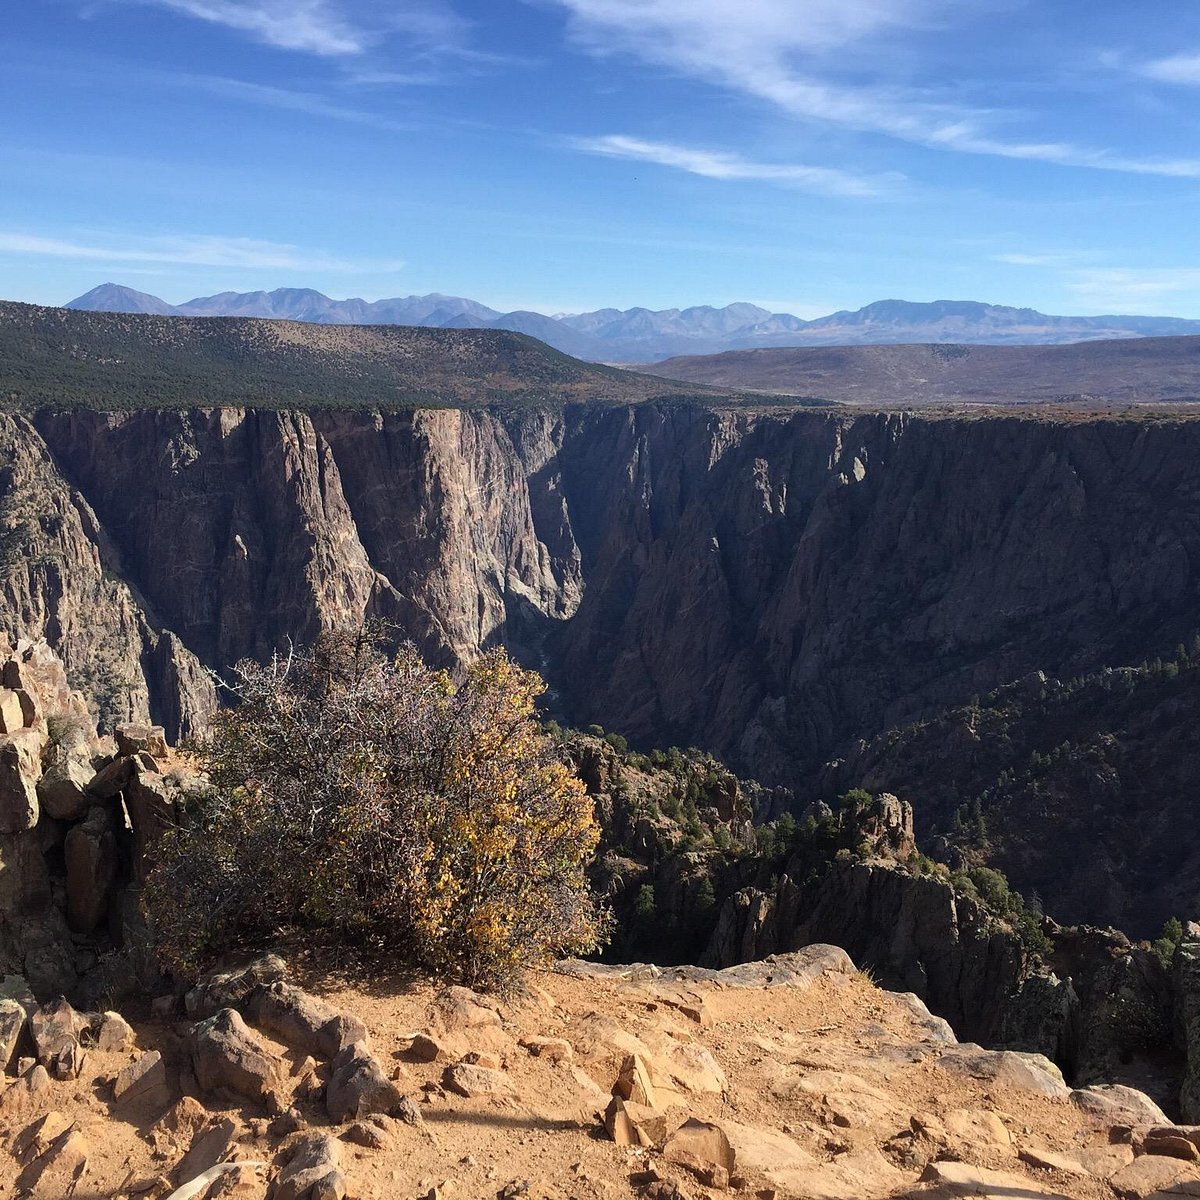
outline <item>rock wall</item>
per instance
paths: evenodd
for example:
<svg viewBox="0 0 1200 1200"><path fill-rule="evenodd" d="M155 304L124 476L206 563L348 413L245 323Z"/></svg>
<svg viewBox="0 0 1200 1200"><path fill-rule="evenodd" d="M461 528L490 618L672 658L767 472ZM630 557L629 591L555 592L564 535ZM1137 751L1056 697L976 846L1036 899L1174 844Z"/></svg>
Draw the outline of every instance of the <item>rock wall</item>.
<svg viewBox="0 0 1200 1200"><path fill-rule="evenodd" d="M41 999L70 993L93 1001L126 993L138 982L157 981L157 972L147 957L136 892L147 871L154 844L176 816L175 802L198 781L168 747L161 727L125 723L117 726L115 739L99 736L83 695L70 687L62 664L43 640L0 645L0 997L28 988Z"/></svg>
<svg viewBox="0 0 1200 1200"><path fill-rule="evenodd" d="M148 708L169 726L194 722L206 703L191 656L213 668L369 612L394 620L430 657L453 664L500 640L546 672L569 719L600 723L646 743L700 744L768 782L801 783L853 739L1040 668L1063 674L1172 647L1193 630L1200 539L1200 423L1106 419L920 418L902 414L734 413L689 406L526 413L440 410L391 415L222 411L51 414L4 419L21 470L63 510L64 532L37 534L44 565L20 562L0 583L16 600L8 620L49 638L73 670L99 655L101 632L131 679L126 716Z"/></svg>

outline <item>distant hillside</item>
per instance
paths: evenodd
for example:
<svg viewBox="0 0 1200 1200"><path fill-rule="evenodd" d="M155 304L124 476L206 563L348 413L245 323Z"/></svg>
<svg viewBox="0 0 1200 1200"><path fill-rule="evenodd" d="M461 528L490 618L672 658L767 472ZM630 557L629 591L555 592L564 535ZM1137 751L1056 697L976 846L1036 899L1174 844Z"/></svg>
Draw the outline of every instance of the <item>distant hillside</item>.
<svg viewBox="0 0 1200 1200"><path fill-rule="evenodd" d="M967 301L910 302L899 300L881 300L856 311L841 311L810 321L747 303L659 310L606 308L587 313L547 315L521 310L504 314L470 299L436 294L370 301L360 299L334 300L312 289L282 289L199 297L178 306L109 282L69 302L66 307L83 310L189 316L242 316L298 320L323 324L403 324L450 328L496 328L528 333L573 356L603 362L651 362L679 355L711 354L730 350L774 347L951 342L973 344L1056 344L1091 340L1200 334L1200 322L1168 317L1118 316L1079 317L1046 315L1035 310Z"/></svg>
<svg viewBox="0 0 1200 1200"><path fill-rule="evenodd" d="M232 405L264 408L337 409L558 405L572 403L619 405L653 399L663 403L694 397L732 399L722 393L572 359L530 337L501 330L328 326L240 318L208 319L72 311L0 302L0 398L7 406L113 409Z"/></svg>
<svg viewBox="0 0 1200 1200"><path fill-rule="evenodd" d="M961 403L1006 404L1041 403L1103 405L1200 400L1200 336L1098 341L1060 346L895 345L744 350L708 356L678 357L642 368L652 373L696 384L821 397L830 401L876 406L918 406Z"/></svg>

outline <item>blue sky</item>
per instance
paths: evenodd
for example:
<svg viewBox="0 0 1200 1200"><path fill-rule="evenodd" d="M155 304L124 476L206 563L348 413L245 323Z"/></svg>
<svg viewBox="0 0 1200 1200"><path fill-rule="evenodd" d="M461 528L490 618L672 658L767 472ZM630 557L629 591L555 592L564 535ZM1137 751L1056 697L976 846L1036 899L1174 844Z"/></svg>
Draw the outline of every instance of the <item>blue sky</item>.
<svg viewBox="0 0 1200 1200"><path fill-rule="evenodd" d="M1142 312L1200 317L1200 4L1185 0L1135 6L1123 0L458 0L27 0L7 6L0 51L0 296L56 304L110 278L175 302L220 290L309 285L335 296L378 297L435 291L471 296L497 308L575 311L610 305L659 307L747 300L808 317L882 298L972 298L1072 313Z"/></svg>

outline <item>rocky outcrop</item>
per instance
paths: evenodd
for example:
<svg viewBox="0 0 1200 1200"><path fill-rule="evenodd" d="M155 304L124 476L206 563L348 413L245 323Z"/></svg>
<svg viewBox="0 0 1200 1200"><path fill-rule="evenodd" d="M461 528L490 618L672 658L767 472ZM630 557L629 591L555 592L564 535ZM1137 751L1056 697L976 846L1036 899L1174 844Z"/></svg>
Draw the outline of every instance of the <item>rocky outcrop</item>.
<svg viewBox="0 0 1200 1200"><path fill-rule="evenodd" d="M44 642L21 641L14 646L0 645L0 712L9 731L0 735L0 933L0 976L10 975L43 999L70 993L91 1001L158 978L144 955L144 930L137 915L136 888L144 877L148 853L172 816L182 794L199 782L167 748L162 727L118 724L117 744L99 737L83 696L70 687L63 665Z"/></svg>

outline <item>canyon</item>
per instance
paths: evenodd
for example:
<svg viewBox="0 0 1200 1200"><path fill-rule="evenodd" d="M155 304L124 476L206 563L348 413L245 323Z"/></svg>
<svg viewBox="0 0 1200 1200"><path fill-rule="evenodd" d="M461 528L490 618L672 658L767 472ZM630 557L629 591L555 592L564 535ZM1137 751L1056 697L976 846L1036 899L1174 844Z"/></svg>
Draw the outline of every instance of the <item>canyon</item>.
<svg viewBox="0 0 1200 1200"><path fill-rule="evenodd" d="M368 615L388 620L430 660L453 667L498 642L545 674L561 719L619 730L636 746L701 745L753 777L807 796L858 782L836 767L859 743L1037 672L1064 678L1169 653L1193 637L1200 544L1200 425L1186 418L960 417L942 414L725 410L714 404L567 405L554 409L454 409L377 413L229 409L9 412L0 417L3 621L9 637L45 637L78 683L99 698L109 721L154 718L173 740L199 728L216 699L208 673ZM1080 853L1095 851L1112 830L1081 821ZM1132 901L1106 915L1119 922L1136 915Z"/></svg>

